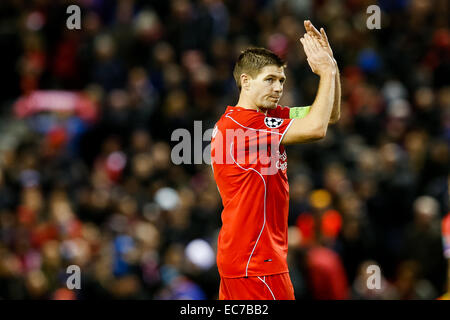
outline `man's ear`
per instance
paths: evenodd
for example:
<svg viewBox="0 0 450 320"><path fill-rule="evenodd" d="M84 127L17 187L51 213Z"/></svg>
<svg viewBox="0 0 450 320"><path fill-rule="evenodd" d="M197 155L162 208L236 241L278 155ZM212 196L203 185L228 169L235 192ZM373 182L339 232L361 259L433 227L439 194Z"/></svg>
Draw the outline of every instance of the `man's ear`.
<svg viewBox="0 0 450 320"><path fill-rule="evenodd" d="M247 90L248 90L251 78L250 75L244 73L240 75L241 85L242 89Z"/></svg>

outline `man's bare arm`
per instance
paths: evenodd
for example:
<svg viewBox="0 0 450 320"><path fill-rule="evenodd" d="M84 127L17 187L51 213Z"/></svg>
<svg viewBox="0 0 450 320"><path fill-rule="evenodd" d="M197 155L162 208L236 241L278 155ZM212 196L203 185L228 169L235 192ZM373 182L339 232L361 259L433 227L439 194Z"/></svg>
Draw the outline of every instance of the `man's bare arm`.
<svg viewBox="0 0 450 320"><path fill-rule="evenodd" d="M305 51L308 62L313 72L320 76L319 88L314 102L311 106L309 113L305 117L292 120L292 123L281 141L282 144L288 144L303 143L318 140L325 137L334 102L335 90L335 84L336 66L327 52L320 46L318 42L309 35L305 34L304 38L300 39Z"/></svg>
<svg viewBox="0 0 450 320"><path fill-rule="evenodd" d="M337 64L336 65L335 86L335 91L333 108L329 122L331 124L333 124L339 121L340 117L341 99L341 87L339 70Z"/></svg>

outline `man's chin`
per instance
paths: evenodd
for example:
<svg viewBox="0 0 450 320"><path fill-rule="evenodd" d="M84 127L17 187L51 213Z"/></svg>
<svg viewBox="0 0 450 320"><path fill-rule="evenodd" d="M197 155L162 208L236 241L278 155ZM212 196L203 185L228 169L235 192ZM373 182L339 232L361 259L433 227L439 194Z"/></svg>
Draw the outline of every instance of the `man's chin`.
<svg viewBox="0 0 450 320"><path fill-rule="evenodd" d="M262 108L267 110L271 109L275 109L276 108L278 104L277 102L272 102L274 103L268 103L262 106Z"/></svg>

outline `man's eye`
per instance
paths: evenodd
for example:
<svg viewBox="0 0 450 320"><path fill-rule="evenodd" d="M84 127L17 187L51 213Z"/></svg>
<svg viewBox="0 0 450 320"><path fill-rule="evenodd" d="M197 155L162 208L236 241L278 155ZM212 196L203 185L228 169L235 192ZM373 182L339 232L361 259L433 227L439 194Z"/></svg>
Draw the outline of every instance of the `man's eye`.
<svg viewBox="0 0 450 320"><path fill-rule="evenodd" d="M273 79L272 78L268 78L267 80L266 78L266 81L271 82L273 82Z"/></svg>

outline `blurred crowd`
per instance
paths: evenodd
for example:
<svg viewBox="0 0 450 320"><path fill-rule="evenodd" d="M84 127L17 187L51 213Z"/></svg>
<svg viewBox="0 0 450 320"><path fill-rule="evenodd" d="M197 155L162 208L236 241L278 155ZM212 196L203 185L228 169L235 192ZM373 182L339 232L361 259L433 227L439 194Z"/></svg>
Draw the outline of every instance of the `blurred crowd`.
<svg viewBox="0 0 450 320"><path fill-rule="evenodd" d="M319 80L310 70L298 40L304 32L303 19L310 19L316 26L325 28L339 66L342 85L341 121L330 126L324 141L288 147L290 192L289 235L289 267L297 299L437 299L447 291L447 265L442 242L441 219L449 213L450 77L450 6L447 0L301 0L78 0L1 0L0 7L1 86L0 105L0 299L218 299L219 276L214 260L222 206L209 164L173 165L171 133L179 127L193 131L194 120L202 120L203 131L212 128L227 106L237 103L238 92L231 73L239 52L249 46L267 47L288 61L287 80L281 105L296 106L312 104ZM87 120L75 112L46 110L20 117L15 108L17 100L40 90L73 91L92 101L98 116ZM66 7L75 3L81 8L81 30L68 30ZM375 3L381 8L381 29L368 30L366 8ZM71 274L66 272L69 265L79 265L81 272L81 289L69 290L65 285ZM374 265L381 269L380 287L374 291L367 287Z"/></svg>

